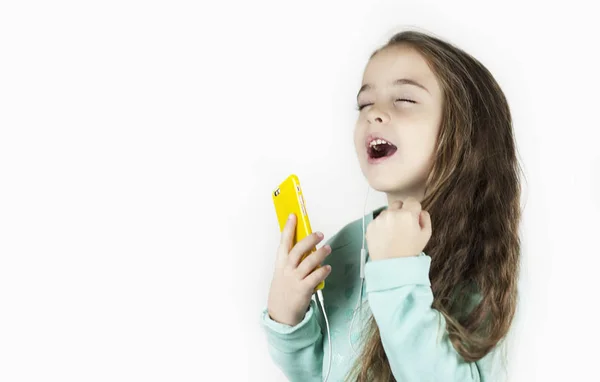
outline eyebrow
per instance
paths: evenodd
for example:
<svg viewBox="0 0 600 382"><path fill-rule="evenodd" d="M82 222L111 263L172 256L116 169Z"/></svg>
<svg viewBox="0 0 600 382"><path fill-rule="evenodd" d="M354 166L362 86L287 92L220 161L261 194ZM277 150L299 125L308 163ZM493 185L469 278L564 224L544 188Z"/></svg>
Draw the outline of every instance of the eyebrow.
<svg viewBox="0 0 600 382"><path fill-rule="evenodd" d="M410 79L404 78L397 80L393 82L393 85L412 85L420 88L423 89L429 93L430 93L428 89L424 86L416 81ZM360 89L357 95L357 99L361 92L368 90L372 88L372 86L368 84L364 84Z"/></svg>

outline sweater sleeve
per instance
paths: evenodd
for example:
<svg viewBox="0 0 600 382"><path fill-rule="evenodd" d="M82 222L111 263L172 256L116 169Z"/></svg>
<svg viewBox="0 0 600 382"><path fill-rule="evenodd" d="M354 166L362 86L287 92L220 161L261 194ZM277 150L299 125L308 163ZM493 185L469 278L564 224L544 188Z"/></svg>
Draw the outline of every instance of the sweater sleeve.
<svg viewBox="0 0 600 382"><path fill-rule="evenodd" d="M455 381L466 382L475 381L480 382L484 380L475 362L466 362L454 348L448 337L445 320L440 312L432 308L433 296L430 286L429 273L431 258L423 253L414 257L389 259L367 262L365 270L366 288L370 307L380 332L383 346L395 378L400 381Z"/></svg>
<svg viewBox="0 0 600 382"><path fill-rule="evenodd" d="M291 382L299 381L308 382L321 382L322 378L323 346L323 338L316 312L318 308L314 300L311 300L309 308L303 320L293 327L288 325L279 323L271 319L266 308L262 314L262 323L266 333L269 352L272 359L277 366Z"/></svg>

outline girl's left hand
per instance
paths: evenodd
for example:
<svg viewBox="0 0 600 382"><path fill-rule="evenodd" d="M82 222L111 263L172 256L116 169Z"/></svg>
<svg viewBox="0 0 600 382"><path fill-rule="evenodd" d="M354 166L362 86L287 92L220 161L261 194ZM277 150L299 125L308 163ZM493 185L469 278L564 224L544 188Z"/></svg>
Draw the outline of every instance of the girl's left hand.
<svg viewBox="0 0 600 382"><path fill-rule="evenodd" d="M394 202L375 219L368 226L366 232L366 239L369 251L369 255L372 260L378 260L402 257L416 256L420 254L428 243L432 232L431 221L429 213L421 210L421 205L415 198L409 197L404 202L400 201Z"/></svg>

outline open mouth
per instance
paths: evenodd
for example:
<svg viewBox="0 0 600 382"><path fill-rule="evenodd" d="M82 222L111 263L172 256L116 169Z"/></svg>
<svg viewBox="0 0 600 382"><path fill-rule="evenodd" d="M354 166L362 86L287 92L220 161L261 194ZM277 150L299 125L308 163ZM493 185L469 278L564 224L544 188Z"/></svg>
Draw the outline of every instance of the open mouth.
<svg viewBox="0 0 600 382"><path fill-rule="evenodd" d="M379 159L391 156L397 151L397 147L393 144L383 139L374 139L369 142L367 149L367 153L370 159Z"/></svg>

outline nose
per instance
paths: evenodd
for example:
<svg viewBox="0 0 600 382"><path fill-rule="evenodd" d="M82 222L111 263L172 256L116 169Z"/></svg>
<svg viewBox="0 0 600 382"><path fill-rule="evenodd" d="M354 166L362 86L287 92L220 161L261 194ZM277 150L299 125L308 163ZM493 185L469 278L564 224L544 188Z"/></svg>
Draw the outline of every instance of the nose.
<svg viewBox="0 0 600 382"><path fill-rule="evenodd" d="M367 117L368 122L372 124L386 124L389 122L390 118L388 114L384 111L378 108L373 105L369 111Z"/></svg>

